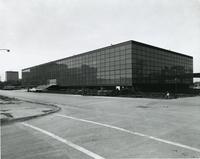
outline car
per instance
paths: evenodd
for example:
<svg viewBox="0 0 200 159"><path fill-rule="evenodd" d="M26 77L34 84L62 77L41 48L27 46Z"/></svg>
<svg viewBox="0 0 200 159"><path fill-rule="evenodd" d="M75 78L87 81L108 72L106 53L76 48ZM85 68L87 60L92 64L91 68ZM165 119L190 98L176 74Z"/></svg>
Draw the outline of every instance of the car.
<svg viewBox="0 0 200 159"><path fill-rule="evenodd" d="M36 88L32 88L27 90L30 92L36 92Z"/></svg>

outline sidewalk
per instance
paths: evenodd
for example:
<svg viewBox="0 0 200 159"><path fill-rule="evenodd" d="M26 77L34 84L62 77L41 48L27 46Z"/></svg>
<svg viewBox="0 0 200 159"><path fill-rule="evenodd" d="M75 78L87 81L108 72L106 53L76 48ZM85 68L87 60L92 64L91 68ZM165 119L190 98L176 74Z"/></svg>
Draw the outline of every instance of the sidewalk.
<svg viewBox="0 0 200 159"><path fill-rule="evenodd" d="M0 117L1 125L7 124L12 122L28 120L34 118L42 116L59 111L60 109L60 108L54 105L45 104L29 102L28 101L24 101L12 98L4 97L5 96L0 96Z"/></svg>

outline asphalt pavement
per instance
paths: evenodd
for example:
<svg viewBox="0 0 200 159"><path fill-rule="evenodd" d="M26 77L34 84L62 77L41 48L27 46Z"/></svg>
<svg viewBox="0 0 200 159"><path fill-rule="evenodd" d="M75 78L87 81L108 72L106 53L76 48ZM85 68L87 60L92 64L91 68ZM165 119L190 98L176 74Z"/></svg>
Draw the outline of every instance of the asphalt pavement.
<svg viewBox="0 0 200 159"><path fill-rule="evenodd" d="M30 100L33 102L37 102L56 105L61 107L61 111L50 115L26 121L6 125L1 127L1 154L2 159L37 159L52 158L64 159L68 158L73 159L93 158L100 159L107 158L111 159L132 158L200 158L200 96L196 97L173 99L168 100L160 99L129 98L107 97L84 96L59 94L37 93L30 93L23 91L0 91L0 94L25 100Z"/></svg>
<svg viewBox="0 0 200 159"><path fill-rule="evenodd" d="M1 96L0 97L0 119L1 125L9 124L15 122L21 121L28 120L46 115L56 112L60 110L60 108L55 105L50 104L42 103L20 100L18 99Z"/></svg>

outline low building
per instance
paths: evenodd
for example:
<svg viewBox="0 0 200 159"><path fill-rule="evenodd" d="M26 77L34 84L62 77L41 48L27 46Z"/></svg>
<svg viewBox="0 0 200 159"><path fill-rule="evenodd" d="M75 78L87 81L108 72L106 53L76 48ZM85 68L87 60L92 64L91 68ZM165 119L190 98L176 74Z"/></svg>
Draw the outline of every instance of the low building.
<svg viewBox="0 0 200 159"><path fill-rule="evenodd" d="M6 71L6 77L5 75L6 79L6 82L18 82L19 80L19 75L17 71Z"/></svg>
<svg viewBox="0 0 200 159"><path fill-rule="evenodd" d="M85 87L92 88L110 88L121 87L132 88L140 90L165 90L177 88L188 88L193 82L193 77L181 78L182 75L187 74L193 74L193 57L157 47L131 40L121 43L109 46L84 53L77 55L54 61L28 68L22 70L22 82L24 86L35 86L53 83L63 87L74 88L81 88Z"/></svg>

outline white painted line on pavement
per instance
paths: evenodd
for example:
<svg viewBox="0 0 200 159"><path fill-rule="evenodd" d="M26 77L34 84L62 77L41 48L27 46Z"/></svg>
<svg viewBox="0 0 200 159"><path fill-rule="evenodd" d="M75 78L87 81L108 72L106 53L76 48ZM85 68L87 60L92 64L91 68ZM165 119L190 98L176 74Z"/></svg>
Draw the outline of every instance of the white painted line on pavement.
<svg viewBox="0 0 200 159"><path fill-rule="evenodd" d="M111 125L101 123L89 120L83 119L78 118L70 116L59 114L54 114L57 116L66 118L78 121L89 123L105 127L117 130L131 134L139 136L144 137L157 141L171 145L172 145L183 148L197 152L200 152L200 149L193 147L182 144L175 142L159 138L144 134L137 132L135 132L122 128Z"/></svg>
<svg viewBox="0 0 200 159"><path fill-rule="evenodd" d="M47 135L67 145L79 151L80 151L85 154L95 159L106 159L102 157L84 148L69 141L56 135L52 133L47 131L35 126L31 125L27 123L23 122L22 124L27 127L31 128Z"/></svg>

